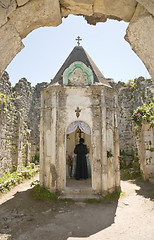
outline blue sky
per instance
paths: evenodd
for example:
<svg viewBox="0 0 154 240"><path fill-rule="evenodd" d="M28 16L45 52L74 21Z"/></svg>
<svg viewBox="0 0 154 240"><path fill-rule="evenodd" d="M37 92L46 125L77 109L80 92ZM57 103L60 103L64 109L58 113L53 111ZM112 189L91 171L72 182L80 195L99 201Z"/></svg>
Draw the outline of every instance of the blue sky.
<svg viewBox="0 0 154 240"><path fill-rule="evenodd" d="M107 78L113 78L116 82L121 81L127 82L129 79L133 79L142 76L146 78L150 78L150 75L142 62L132 50L129 44L124 39L124 38L128 24L122 21L120 22L113 20L109 20L105 23L99 23L95 26L87 24L83 17L70 15L68 18L64 19L62 24L57 27L45 27L37 29L30 33L23 41L25 47L12 61L6 69L10 76L10 80L13 85L19 81L23 77L27 78L28 81L32 83L33 86L41 82L49 82L55 75L65 60L72 50L77 44L75 40L77 36L81 36L82 40L81 44L88 53L103 74Z"/></svg>

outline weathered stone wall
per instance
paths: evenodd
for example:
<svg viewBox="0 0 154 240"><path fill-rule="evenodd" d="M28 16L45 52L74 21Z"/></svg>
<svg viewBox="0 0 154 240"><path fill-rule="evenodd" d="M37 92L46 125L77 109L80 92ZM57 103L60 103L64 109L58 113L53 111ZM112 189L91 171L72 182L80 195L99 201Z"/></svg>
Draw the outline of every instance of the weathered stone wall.
<svg viewBox="0 0 154 240"><path fill-rule="evenodd" d="M137 138L137 145L139 156L140 164L144 179L154 180L154 128L152 128L148 125L150 124L143 124L141 130L138 135Z"/></svg>
<svg viewBox="0 0 154 240"><path fill-rule="evenodd" d="M139 78L129 82L126 84L122 82L118 82L118 83L111 82L111 84L115 89L118 95L119 114L118 115L119 136L120 142L120 150L125 152L130 154L133 149L137 153L137 150L136 141L134 131L134 123L131 118L134 111L135 110L146 102L153 99L154 95L153 93L154 89L154 85L150 79L144 79L143 77L139 77Z"/></svg>
<svg viewBox="0 0 154 240"><path fill-rule="evenodd" d="M13 128L13 124L12 119L14 111L10 111L10 107L11 102L10 97L11 89L11 85L8 79L8 75L5 71L2 78L1 77L0 86L0 174L9 169L12 168L12 148L11 144L12 142ZM7 93L7 98L6 96Z"/></svg>
<svg viewBox="0 0 154 240"><path fill-rule="evenodd" d="M42 90L48 86L48 83L44 82L42 83L38 83L33 89L32 95L31 102L28 114L28 126L30 130L31 128L31 155L33 156L37 153L39 149L40 137L40 116L41 98L41 93L40 95L41 90Z"/></svg>
<svg viewBox="0 0 154 240"><path fill-rule="evenodd" d="M11 84L9 80L9 76L5 71L0 81L0 176L5 170L6 172L9 170L11 171L15 168L19 169L22 165L26 165L39 150L39 128L40 116L39 112L40 104L40 90L47 86L47 83L37 84L35 88L24 78L21 79L15 86L16 87L11 88Z"/></svg>

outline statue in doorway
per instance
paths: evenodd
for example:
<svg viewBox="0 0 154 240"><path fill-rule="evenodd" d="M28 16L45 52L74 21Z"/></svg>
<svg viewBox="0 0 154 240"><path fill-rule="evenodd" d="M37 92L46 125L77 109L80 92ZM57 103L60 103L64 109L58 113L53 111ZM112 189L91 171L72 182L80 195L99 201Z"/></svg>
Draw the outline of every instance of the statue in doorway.
<svg viewBox="0 0 154 240"><path fill-rule="evenodd" d="M78 181L81 177L83 179L87 179L88 177L88 169L87 164L86 155L88 152L87 147L84 143L84 139L82 138L80 138L80 143L76 145L75 150L74 148L74 153L77 154L77 158L75 172L75 177Z"/></svg>

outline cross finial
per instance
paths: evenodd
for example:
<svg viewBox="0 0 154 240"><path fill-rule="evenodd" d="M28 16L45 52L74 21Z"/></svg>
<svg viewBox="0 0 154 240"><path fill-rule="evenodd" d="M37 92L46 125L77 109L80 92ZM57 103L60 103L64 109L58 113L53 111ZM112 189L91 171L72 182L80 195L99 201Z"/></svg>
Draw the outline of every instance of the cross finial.
<svg viewBox="0 0 154 240"><path fill-rule="evenodd" d="M82 41L82 39L78 36L76 39L78 46L80 46L80 41Z"/></svg>

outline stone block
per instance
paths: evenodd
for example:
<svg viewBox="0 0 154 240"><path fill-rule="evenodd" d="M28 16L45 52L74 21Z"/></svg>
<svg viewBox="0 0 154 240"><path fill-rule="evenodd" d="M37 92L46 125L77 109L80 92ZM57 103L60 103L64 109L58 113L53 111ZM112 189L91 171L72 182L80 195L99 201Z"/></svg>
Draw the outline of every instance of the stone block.
<svg viewBox="0 0 154 240"><path fill-rule="evenodd" d="M98 15L96 16L101 16L102 14L110 16L115 17L115 19L119 18L120 19L125 20L123 21L129 22L131 19L135 11L136 5L136 0L100 0L95 0L93 10L94 8L94 14Z"/></svg>
<svg viewBox="0 0 154 240"><path fill-rule="evenodd" d="M14 26L8 21L7 23L0 28L0 57L1 55L0 62L0 76L4 70L11 61L24 46L18 33Z"/></svg>
<svg viewBox="0 0 154 240"><path fill-rule="evenodd" d="M7 21L7 19L6 10L0 6L0 27L6 23Z"/></svg>
<svg viewBox="0 0 154 240"><path fill-rule="evenodd" d="M138 6L134 15L130 22L129 27L128 25L127 31L125 36L125 40L129 42L131 46L134 51L145 64L152 78L154 79L154 19L152 15L142 6L139 3Z"/></svg>
<svg viewBox="0 0 154 240"><path fill-rule="evenodd" d="M27 4L26 3L30 1L31 0L16 0L19 7L20 6Z"/></svg>
<svg viewBox="0 0 154 240"><path fill-rule="evenodd" d="M61 22L61 17L59 1L57 0L31 0L25 5L19 8L18 8L11 14L10 19L12 23L16 28L22 38L26 37L31 31L37 28L45 26L58 26Z"/></svg>
<svg viewBox="0 0 154 240"><path fill-rule="evenodd" d="M7 16L9 16L9 14L15 10L17 6L15 1L13 0L14 1L6 0L1 0L0 3L0 27L6 23L7 21Z"/></svg>
<svg viewBox="0 0 154 240"><path fill-rule="evenodd" d="M0 28L0 65L0 76L4 70L11 61L24 46L18 33L13 25L12 25L9 20L7 23Z"/></svg>
<svg viewBox="0 0 154 240"><path fill-rule="evenodd" d="M143 6L144 6L145 9L154 16L154 1L152 0L137 0L137 2L141 4Z"/></svg>
<svg viewBox="0 0 154 240"><path fill-rule="evenodd" d="M68 16L70 14L74 14L76 15L81 14L85 15L90 16L93 14L93 8L94 0L60 0L62 15L63 16Z"/></svg>

